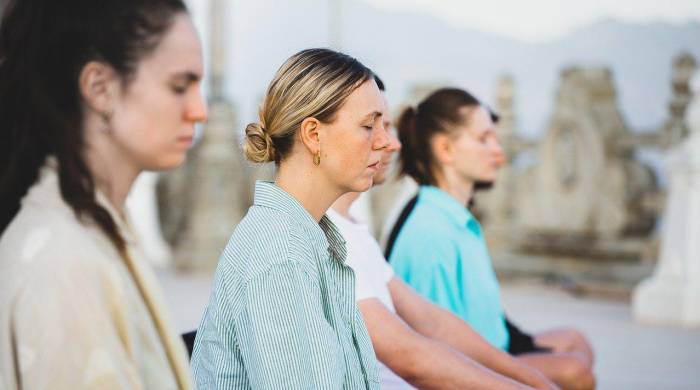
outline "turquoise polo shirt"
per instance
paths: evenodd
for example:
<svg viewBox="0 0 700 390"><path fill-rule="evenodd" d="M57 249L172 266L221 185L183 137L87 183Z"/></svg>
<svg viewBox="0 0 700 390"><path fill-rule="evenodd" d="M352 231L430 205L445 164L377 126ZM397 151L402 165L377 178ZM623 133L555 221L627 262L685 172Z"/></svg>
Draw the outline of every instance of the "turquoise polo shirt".
<svg viewBox="0 0 700 390"><path fill-rule="evenodd" d="M500 290L480 225L468 209L446 192L434 186L421 186L415 208L406 221L397 238L390 258L390 262L396 274L419 293L434 303L450 311L467 322L495 347L507 350L509 339L500 298Z"/></svg>

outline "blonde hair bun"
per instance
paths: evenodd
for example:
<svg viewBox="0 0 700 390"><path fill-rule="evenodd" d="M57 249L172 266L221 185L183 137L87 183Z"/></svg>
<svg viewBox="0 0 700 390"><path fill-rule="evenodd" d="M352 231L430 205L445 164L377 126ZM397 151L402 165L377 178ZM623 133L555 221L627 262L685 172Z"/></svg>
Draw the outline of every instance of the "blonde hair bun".
<svg viewBox="0 0 700 390"><path fill-rule="evenodd" d="M267 131L258 123L251 123L246 126L245 132L246 138L244 146L244 152L247 159L252 162L257 163L264 163L272 161L275 161L275 148L271 138Z"/></svg>

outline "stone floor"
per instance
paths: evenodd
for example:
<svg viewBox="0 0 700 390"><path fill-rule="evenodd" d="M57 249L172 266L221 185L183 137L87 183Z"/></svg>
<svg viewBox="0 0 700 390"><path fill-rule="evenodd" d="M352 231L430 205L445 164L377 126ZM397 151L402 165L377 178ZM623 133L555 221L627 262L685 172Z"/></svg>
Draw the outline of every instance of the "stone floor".
<svg viewBox="0 0 700 390"><path fill-rule="evenodd" d="M561 325L575 325L589 336L597 353L595 369L600 389L605 390L621 389L650 390L700 390L700 329L683 329L639 324L632 321L629 304L623 301L614 301L592 298L574 297L556 288L535 283L509 282L503 286L503 302L510 316L530 332ZM159 276L164 287L175 321L180 331L192 330L197 326L209 297L211 274L182 274L170 271L160 271Z"/></svg>

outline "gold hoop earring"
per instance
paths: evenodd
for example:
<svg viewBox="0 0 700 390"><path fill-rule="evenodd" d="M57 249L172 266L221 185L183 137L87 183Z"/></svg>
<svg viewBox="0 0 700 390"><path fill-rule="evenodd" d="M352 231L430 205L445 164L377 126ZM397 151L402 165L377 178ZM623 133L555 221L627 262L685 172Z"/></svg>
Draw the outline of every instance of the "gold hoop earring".
<svg viewBox="0 0 700 390"><path fill-rule="evenodd" d="M101 114L103 121L107 123L111 120L113 115L113 111L111 110L107 110Z"/></svg>
<svg viewBox="0 0 700 390"><path fill-rule="evenodd" d="M319 166L320 164L321 157L321 153L319 149L316 154L314 156L313 161L314 165Z"/></svg>
<svg viewBox="0 0 700 390"><path fill-rule="evenodd" d="M100 116L101 116L104 123L104 126L100 130L104 133L109 133L110 131L110 122L113 116L113 112L112 110L108 110L106 111L101 113Z"/></svg>

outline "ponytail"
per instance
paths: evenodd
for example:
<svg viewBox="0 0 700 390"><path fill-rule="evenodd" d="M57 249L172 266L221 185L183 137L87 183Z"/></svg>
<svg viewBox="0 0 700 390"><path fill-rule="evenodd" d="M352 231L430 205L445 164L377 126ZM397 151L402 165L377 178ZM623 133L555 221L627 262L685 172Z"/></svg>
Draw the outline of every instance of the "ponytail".
<svg viewBox="0 0 700 390"><path fill-rule="evenodd" d="M417 119L417 110L410 106L405 108L399 117L397 125L397 133L402 146L400 153L400 174L410 176L419 184L434 184L435 180L430 170L430 166L429 162L431 158L430 147L429 143L422 142L420 134L418 134L416 123Z"/></svg>
<svg viewBox="0 0 700 390"><path fill-rule="evenodd" d="M399 117L397 127L398 136L402 146L400 154L400 173L411 177L420 185L438 185L434 172L439 172L440 167L436 166L436 162L431 149L431 139L436 134L453 132L456 126L468 120L462 109L477 107L481 105L479 101L466 91L455 88L443 88L431 94L415 108L411 107L406 108Z"/></svg>

